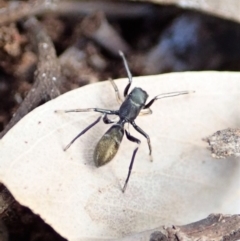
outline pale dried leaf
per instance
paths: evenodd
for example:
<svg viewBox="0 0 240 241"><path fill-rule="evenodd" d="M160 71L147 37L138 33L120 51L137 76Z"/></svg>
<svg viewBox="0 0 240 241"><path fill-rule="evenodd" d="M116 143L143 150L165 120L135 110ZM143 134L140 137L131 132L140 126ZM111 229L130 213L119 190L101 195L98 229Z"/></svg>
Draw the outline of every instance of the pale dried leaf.
<svg viewBox="0 0 240 241"><path fill-rule="evenodd" d="M239 15L240 7L240 1L232 0L227 1L225 0L149 0L149 2L151 2L161 4L173 4L183 8L192 9L194 9L208 13L216 16L225 18L240 22L240 13Z"/></svg>
<svg viewBox="0 0 240 241"><path fill-rule="evenodd" d="M134 86L140 86L148 92L151 98L160 93L187 90L195 90L197 93L159 100L152 106L153 114L148 116L139 117L135 122L150 135L152 143L154 163L149 162L147 142L144 138L130 128L131 134L141 139L142 143L136 157L132 175L126 193L121 192L128 170L129 164L135 145L124 138L123 142L118 154L112 162L101 168L95 168L92 158L94 148L97 142L109 126L102 123L96 126L79 139L67 152L63 152L63 147L84 128L98 117L98 113L80 113L56 114L53 110L92 107L98 107L114 109L118 106L112 86L108 81L87 86L70 92L38 108L22 119L0 142L0 179L7 186L18 201L27 206L37 213L59 233L70 240L88 240L120 238L132 233L140 232L160 226L174 224L179 225L189 223L204 218L211 212L232 214L240 212L240 168L238 159L231 159L217 160L212 158L202 138L218 130L230 127L235 128L239 126L240 74L236 73L200 72L180 73L146 77L134 78ZM127 82L126 78L116 82L122 92Z"/></svg>

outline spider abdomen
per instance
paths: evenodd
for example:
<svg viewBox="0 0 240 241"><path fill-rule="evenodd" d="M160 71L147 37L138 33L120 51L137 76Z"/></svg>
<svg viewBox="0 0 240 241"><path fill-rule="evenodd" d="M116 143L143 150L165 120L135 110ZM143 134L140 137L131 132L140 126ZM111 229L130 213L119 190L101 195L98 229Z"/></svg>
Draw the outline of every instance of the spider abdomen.
<svg viewBox="0 0 240 241"><path fill-rule="evenodd" d="M122 140L123 139L124 131L123 127L120 125L113 125L102 137L99 141L95 149L94 154L94 161L96 166L98 167L104 165L112 160L116 154L118 150Z"/></svg>

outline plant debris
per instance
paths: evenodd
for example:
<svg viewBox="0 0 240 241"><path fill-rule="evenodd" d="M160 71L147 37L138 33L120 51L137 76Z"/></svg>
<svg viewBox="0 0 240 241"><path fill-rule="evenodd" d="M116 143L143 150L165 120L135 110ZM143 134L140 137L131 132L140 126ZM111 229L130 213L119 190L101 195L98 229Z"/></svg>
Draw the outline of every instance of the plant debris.
<svg viewBox="0 0 240 241"><path fill-rule="evenodd" d="M237 129L229 128L227 129L218 131L212 135L203 139L204 141L208 142L209 146L210 151L211 150L213 158L220 158L235 157L239 157L240 155L240 129Z"/></svg>

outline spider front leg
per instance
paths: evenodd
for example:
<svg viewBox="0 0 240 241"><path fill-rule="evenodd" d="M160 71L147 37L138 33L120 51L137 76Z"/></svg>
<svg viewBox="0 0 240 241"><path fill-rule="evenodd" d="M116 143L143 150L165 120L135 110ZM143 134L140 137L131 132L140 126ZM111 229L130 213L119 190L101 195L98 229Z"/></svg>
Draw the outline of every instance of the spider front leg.
<svg viewBox="0 0 240 241"><path fill-rule="evenodd" d="M143 108L143 110L145 109L149 109L150 107L156 100L164 98L177 96L187 94L193 93L196 91L178 91L180 92L176 92L164 93L156 96L146 104Z"/></svg>
<svg viewBox="0 0 240 241"><path fill-rule="evenodd" d="M124 96L125 97L126 97L128 93L128 91L131 85L132 81L132 75L129 68L127 61L122 51L119 51L119 53L122 58L124 65L125 68L128 76L129 82L125 88L124 93L123 92ZM122 104L123 101L120 95L119 90L116 84L115 83L112 79L109 79L109 80L111 83L113 87L115 92L116 98L119 104Z"/></svg>
<svg viewBox="0 0 240 241"><path fill-rule="evenodd" d="M128 76L129 82L125 88L124 91L124 96L125 98L128 94L129 89L132 83L132 75L129 68L127 61L122 51L119 51L120 56L121 56L124 63L124 66L126 70Z"/></svg>

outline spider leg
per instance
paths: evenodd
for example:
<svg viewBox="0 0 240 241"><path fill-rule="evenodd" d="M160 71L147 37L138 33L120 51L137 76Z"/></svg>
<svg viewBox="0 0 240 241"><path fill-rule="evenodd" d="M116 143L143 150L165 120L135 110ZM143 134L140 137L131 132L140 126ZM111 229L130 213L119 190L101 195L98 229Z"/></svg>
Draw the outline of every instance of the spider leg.
<svg viewBox="0 0 240 241"><path fill-rule="evenodd" d="M84 134L90 129L94 126L101 120L102 116L101 116L96 119L98 120L96 120L82 131L65 147L64 150L65 151L80 137Z"/></svg>
<svg viewBox="0 0 240 241"><path fill-rule="evenodd" d="M176 92L164 93L156 96L146 104L143 108L144 109L148 109L156 100L164 98L177 96L187 94L193 93L196 91L178 91L180 92Z"/></svg>
<svg viewBox="0 0 240 241"><path fill-rule="evenodd" d="M128 76L129 82L125 88L124 92L124 96L125 98L128 94L129 89L132 83L132 75L129 68L127 61L122 51L119 51L119 53L123 60L124 64L124 66L126 70Z"/></svg>
<svg viewBox="0 0 240 241"><path fill-rule="evenodd" d="M123 186L122 192L125 192L127 186L131 173L135 158L135 156L138 150L139 146L141 142L140 140L136 138L131 135L130 134L129 132L125 130L126 135L128 140L133 142L137 143L137 147L134 149L131 161L129 167L129 169L127 177L125 181L124 188Z"/></svg>
<svg viewBox="0 0 240 241"><path fill-rule="evenodd" d="M131 123L135 129L137 131L144 136L147 140L149 149L149 153L150 161L153 161L152 154L152 150L151 143L149 135L142 130L139 126L138 127L134 121L132 122Z"/></svg>
<svg viewBox="0 0 240 241"><path fill-rule="evenodd" d="M114 115L118 115L118 110L110 110L98 108L86 108L82 109L78 109L64 110L55 110L55 113L59 113L64 112L62 113L78 112L97 112L105 114Z"/></svg>
<svg viewBox="0 0 240 241"><path fill-rule="evenodd" d="M139 114L139 116L148 115L152 114L152 110L149 108L145 109L142 109Z"/></svg>
<svg viewBox="0 0 240 241"><path fill-rule="evenodd" d="M115 92L116 98L119 104L122 104L123 101L120 95L119 90L115 82L111 79L108 80L111 82L111 83L113 87Z"/></svg>

